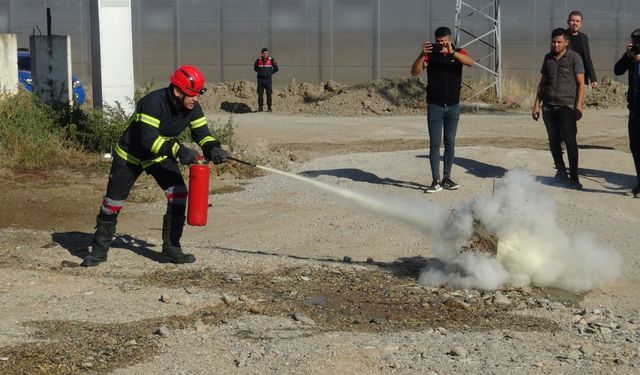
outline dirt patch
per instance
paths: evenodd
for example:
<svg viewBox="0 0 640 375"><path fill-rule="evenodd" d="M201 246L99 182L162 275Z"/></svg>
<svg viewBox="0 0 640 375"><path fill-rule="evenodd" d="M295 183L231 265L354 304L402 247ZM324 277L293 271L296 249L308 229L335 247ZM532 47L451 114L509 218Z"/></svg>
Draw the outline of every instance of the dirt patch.
<svg viewBox="0 0 640 375"><path fill-rule="evenodd" d="M266 274L254 273L239 274L236 281L227 282L228 275L205 268L191 271L173 270L164 270L145 275L139 279L144 284L163 287L176 286L205 288L235 295L246 294L248 301L257 301L260 312L269 315L286 315L296 311L302 311L325 329L355 331L382 331L430 327L443 327L453 330L486 330L509 327L516 330L554 331L557 327L552 321L508 314L509 308L484 304L480 292L477 299L469 299L470 303L455 299L445 289L432 289L416 283L415 278L398 277L389 273L372 270L343 270L331 267L321 267L314 270L310 268L291 268Z"/></svg>
<svg viewBox="0 0 640 375"><path fill-rule="evenodd" d="M319 116L331 115L336 116L406 115L423 114L426 108L424 82L417 78L405 79L382 79L351 85L344 85L334 81L330 81L316 85L291 81L286 87L274 90L274 111L281 113L303 114ZM208 94L200 99L201 104L210 111L238 113L257 112L257 87L255 82L243 80L210 85ZM626 98L627 86L604 76L598 89L586 90L584 106L597 109L626 107ZM528 92L522 98L511 95L505 95L506 99L501 103L462 103L465 111L509 111L529 107L532 95ZM462 99L473 93L463 89Z"/></svg>

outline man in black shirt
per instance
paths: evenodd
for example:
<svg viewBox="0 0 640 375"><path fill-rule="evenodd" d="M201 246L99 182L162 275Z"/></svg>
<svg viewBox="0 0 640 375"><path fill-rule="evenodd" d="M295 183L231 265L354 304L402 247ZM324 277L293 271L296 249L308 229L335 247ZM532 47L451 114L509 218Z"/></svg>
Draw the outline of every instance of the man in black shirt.
<svg viewBox="0 0 640 375"><path fill-rule="evenodd" d="M575 10L570 12L567 20L569 37L569 49L578 53L582 59L585 70L585 84L590 84L591 88L594 89L598 87L598 82L597 78L590 54L589 42L587 35L581 32L580 30L583 24L583 14L579 11Z"/></svg>
<svg viewBox="0 0 640 375"><path fill-rule="evenodd" d="M451 179L451 172L454 156L454 145L460 113L459 104L463 66L472 66L474 62L463 49L455 48L452 42L450 29L446 27L440 27L435 30L435 43L424 42L419 55L414 62L411 69L411 75L418 76L423 70L427 70L427 119L430 144L430 163L433 182L424 192L429 193L435 193L443 189L452 190L457 190L460 186ZM444 142L444 165L442 179L439 171L440 155L440 146Z"/></svg>
<svg viewBox="0 0 640 375"><path fill-rule="evenodd" d="M640 29L635 29L631 35L631 43L627 44L625 53L614 66L614 74L621 75L628 71L628 83L629 87L627 97L629 113L628 128L630 148L633 158L635 166L637 178L637 184L632 190L633 195L640 198Z"/></svg>

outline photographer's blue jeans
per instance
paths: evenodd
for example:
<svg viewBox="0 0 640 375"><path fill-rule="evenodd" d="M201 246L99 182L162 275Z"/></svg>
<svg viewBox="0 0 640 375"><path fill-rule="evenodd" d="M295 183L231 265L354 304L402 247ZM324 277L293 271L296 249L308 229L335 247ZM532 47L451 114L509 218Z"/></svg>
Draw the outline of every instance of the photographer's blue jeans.
<svg viewBox="0 0 640 375"><path fill-rule="evenodd" d="M460 109L459 104L448 106L441 106L433 104L428 104L427 109L427 114L428 130L430 142L430 163L433 179L440 180L439 166L440 160L440 146L444 142L444 167L443 174L444 178L450 178L454 157L455 140L460 114Z"/></svg>

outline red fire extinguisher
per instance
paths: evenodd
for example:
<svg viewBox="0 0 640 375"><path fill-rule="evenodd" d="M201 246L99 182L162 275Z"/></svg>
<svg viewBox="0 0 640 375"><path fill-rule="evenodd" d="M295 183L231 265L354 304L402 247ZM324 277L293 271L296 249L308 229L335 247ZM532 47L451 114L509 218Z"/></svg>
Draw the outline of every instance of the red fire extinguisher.
<svg viewBox="0 0 640 375"><path fill-rule="evenodd" d="M199 157L196 164L191 165L190 169L189 178L188 204L187 215L187 224L194 226L205 226L207 221L209 186L210 170L209 165L204 161L202 157Z"/></svg>

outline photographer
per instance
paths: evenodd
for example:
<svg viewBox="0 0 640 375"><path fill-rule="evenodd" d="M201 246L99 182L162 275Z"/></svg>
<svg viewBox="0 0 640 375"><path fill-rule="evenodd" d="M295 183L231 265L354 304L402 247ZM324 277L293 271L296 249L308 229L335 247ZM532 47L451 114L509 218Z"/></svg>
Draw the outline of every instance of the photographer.
<svg viewBox="0 0 640 375"><path fill-rule="evenodd" d="M625 53L614 66L614 74L621 75L628 71L628 85L629 87L627 97L629 113L628 127L630 150L632 154L635 166L637 179L637 184L632 190L633 195L637 198L640 194L640 29L636 29L631 34L631 43L627 45Z"/></svg>
<svg viewBox="0 0 640 375"><path fill-rule="evenodd" d="M454 190L458 189L459 185L451 180L451 172L454 156L454 144L460 113L459 103L462 78L462 69L464 65L471 66L475 63L463 49L454 48L451 38L451 30L446 27L440 27L435 30L435 43L424 42L419 55L412 65L411 74L417 77L425 68L427 72L427 86L426 90L428 130L430 141L430 163L432 175L432 183L424 192L429 193L435 193L443 189ZM439 166L440 160L440 146L444 142L444 167L442 180L440 180Z"/></svg>

